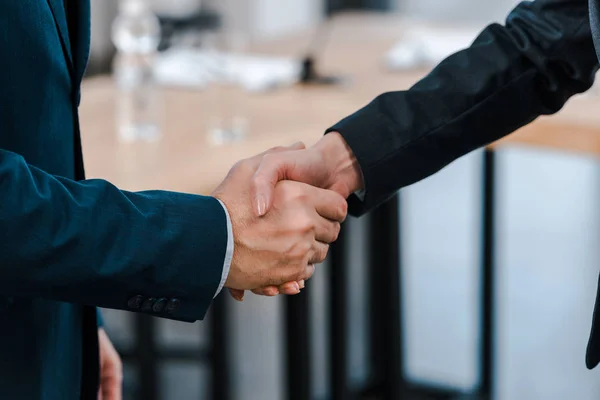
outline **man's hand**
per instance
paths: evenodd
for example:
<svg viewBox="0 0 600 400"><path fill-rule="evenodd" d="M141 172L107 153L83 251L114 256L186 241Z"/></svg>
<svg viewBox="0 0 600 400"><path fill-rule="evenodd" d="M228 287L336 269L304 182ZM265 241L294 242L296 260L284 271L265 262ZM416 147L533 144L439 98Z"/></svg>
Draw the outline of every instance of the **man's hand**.
<svg viewBox="0 0 600 400"><path fill-rule="evenodd" d="M326 135L312 148L293 151L271 153L264 155L252 181L251 192L256 214L260 216L267 214L273 204L274 190L278 182L284 180L292 180L335 191L345 198L349 197L352 193L363 188L362 174L357 161L352 151L339 133L333 132Z"/></svg>
<svg viewBox="0 0 600 400"><path fill-rule="evenodd" d="M107 335L104 329L100 328L98 332L99 342L100 364L100 386L98 394L98 400L122 400L122 363L118 354Z"/></svg>
<svg viewBox="0 0 600 400"><path fill-rule="evenodd" d="M224 203L228 210L232 221L234 241L234 253L228 278L225 286L231 289L241 290L262 288L270 285L279 286L287 282L287 285L303 284L303 280L310 278L314 271L314 264L322 262L327 255L329 244L337 239L341 222L346 218L347 206L344 198L335 192L316 188L306 184L288 181L276 184L272 192L272 211L267 215L258 218L249 200L252 178L265 153L253 158L239 162L230 172L225 180L212 195Z"/></svg>

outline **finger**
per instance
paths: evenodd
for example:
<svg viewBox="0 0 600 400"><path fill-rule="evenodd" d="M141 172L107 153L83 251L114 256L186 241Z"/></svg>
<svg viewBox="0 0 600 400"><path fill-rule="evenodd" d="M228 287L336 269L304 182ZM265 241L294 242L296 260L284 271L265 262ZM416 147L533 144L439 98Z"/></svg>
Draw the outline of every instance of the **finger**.
<svg viewBox="0 0 600 400"><path fill-rule="evenodd" d="M289 295L294 295L299 294L301 289L299 283L295 281L291 281L293 282L289 282L285 283L278 288L280 293L282 294Z"/></svg>
<svg viewBox="0 0 600 400"><path fill-rule="evenodd" d="M245 291L244 290L234 289L229 289L229 294L230 292L231 297L233 297L236 301L243 302L244 298Z"/></svg>
<svg viewBox="0 0 600 400"><path fill-rule="evenodd" d="M266 296L271 297L276 296L279 294L279 290L277 286L267 286L265 287L252 290L253 293L257 295Z"/></svg>
<svg viewBox="0 0 600 400"><path fill-rule="evenodd" d="M306 266L304 273L302 277L301 281L304 281L310 279L313 275L315 271L315 265L311 263Z"/></svg>
<svg viewBox="0 0 600 400"><path fill-rule="evenodd" d="M102 381L102 400L122 400L120 381L116 377L112 377Z"/></svg>
<svg viewBox="0 0 600 400"><path fill-rule="evenodd" d="M256 212L259 217L265 215L267 211L271 208L273 199L273 192L278 181L285 179L288 170L293 169L296 162L296 155L291 153L283 157L278 157L265 155L262 161L258 167L254 175L251 187L251 194Z"/></svg>
<svg viewBox="0 0 600 400"><path fill-rule="evenodd" d="M322 263L325 259L327 255L329 249L329 245L324 243L315 241L310 259L309 260L309 264L317 264Z"/></svg>
<svg viewBox="0 0 600 400"><path fill-rule="evenodd" d="M274 147L258 155L262 157L263 157L268 154L283 152L288 151L302 150L306 148L305 144L301 141L300 141L288 146L280 146Z"/></svg>
<svg viewBox="0 0 600 400"><path fill-rule="evenodd" d="M285 172L285 167L281 168L274 158L266 158L267 155L287 151L302 150L306 148L303 142L297 142L290 146L275 147L263 153L259 154L256 174L262 167L262 172L258 175L258 179L251 187L251 198L253 199L255 211L259 217L264 215L270 209L272 202L272 193L277 182L284 178L279 175Z"/></svg>
<svg viewBox="0 0 600 400"><path fill-rule="evenodd" d="M338 239L341 227L340 223L323 218L319 218L315 225L315 239L320 242L327 244L333 243Z"/></svg>
<svg viewBox="0 0 600 400"><path fill-rule="evenodd" d="M277 183L285 178L286 170L291 168L294 162L292 158L288 157L284 158L280 157L264 157L264 158L254 175L251 186L251 198L253 199L255 211L259 217L265 215L272 205L273 192Z"/></svg>
<svg viewBox="0 0 600 400"><path fill-rule="evenodd" d="M297 142L293 144L288 146L279 146L273 147L249 159L252 161L254 169L256 170L262 165L265 158L267 156L285 152L295 151L299 150L303 150L306 148L303 142ZM267 157L267 162L271 157Z"/></svg>
<svg viewBox="0 0 600 400"><path fill-rule="evenodd" d="M308 264L303 267L298 265L278 268L271 277L268 278L268 285L277 288L278 293L279 292L278 288L285 284L293 282L298 282L310 279L314 273L316 267L312 264ZM255 290L252 291L258 294L263 294L264 288Z"/></svg>
<svg viewBox="0 0 600 400"><path fill-rule="evenodd" d="M345 199L339 194L331 190L322 189L310 186L306 188L310 197L314 201L313 204L318 214L325 218L329 219L333 221L342 222L346 219L348 207Z"/></svg>
<svg viewBox="0 0 600 400"><path fill-rule="evenodd" d="M299 286L301 290L305 288L305 280L302 280L298 281Z"/></svg>
<svg viewBox="0 0 600 400"><path fill-rule="evenodd" d="M305 146L303 142L297 142L293 144L288 146L279 146L273 147L261 153L247 159L242 160L238 163L243 163L247 168L252 170L252 173L255 173L263 161L264 157L268 155L285 152L301 150L305 149Z"/></svg>

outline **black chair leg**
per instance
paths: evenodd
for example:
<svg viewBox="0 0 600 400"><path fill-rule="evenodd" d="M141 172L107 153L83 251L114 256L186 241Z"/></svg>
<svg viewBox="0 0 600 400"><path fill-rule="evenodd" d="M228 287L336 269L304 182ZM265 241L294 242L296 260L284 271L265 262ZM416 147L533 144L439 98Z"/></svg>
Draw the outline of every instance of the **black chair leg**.
<svg viewBox="0 0 600 400"><path fill-rule="evenodd" d="M370 216L369 230L369 252L370 256L369 269L370 282L371 348L371 353L373 372L373 386L380 389L375 391L384 399L401 399L404 385L403 360L403 336L401 310L401 288L400 229L399 196L396 196L372 212Z"/></svg>
<svg viewBox="0 0 600 400"><path fill-rule="evenodd" d="M331 399L336 400L348 400L350 395L349 392L347 362L347 311L347 293L348 275L346 269L348 262L348 240L347 233L348 225L345 223L336 243L331 246L329 258L330 262L329 269L329 291L328 296L329 300L330 322L329 332L330 370L331 392Z"/></svg>
<svg viewBox="0 0 600 400"><path fill-rule="evenodd" d="M229 400L231 397L230 388L227 337L227 311L228 311L226 294L224 291L214 300L211 311L211 345L210 360L213 377L212 382L212 396L214 400Z"/></svg>
<svg viewBox="0 0 600 400"><path fill-rule="evenodd" d="M483 167L482 220L482 233L481 296L482 300L480 322L481 341L480 356L480 367L481 371L479 393L480 399L491 399L494 385L493 379L495 362L494 355L495 307L494 303L495 291L494 269L495 257L495 190L496 185L495 178L495 152L488 148L484 153Z"/></svg>
<svg viewBox="0 0 600 400"><path fill-rule="evenodd" d="M309 285L301 293L295 296L290 296L285 298L286 306L285 320L287 367L287 398L290 400L310 400L312 392L310 375L311 367L311 360L309 300Z"/></svg>

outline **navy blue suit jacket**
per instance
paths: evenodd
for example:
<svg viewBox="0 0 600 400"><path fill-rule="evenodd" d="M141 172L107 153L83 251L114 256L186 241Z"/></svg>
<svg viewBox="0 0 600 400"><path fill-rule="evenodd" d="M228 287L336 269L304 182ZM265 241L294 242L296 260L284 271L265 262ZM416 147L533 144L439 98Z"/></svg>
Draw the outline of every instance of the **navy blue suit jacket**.
<svg viewBox="0 0 600 400"><path fill-rule="evenodd" d="M63 0L2 0L0 6L0 204L0 397L8 399L94 399L98 378L96 306L142 312L177 320L194 321L203 318L220 282L227 241L226 216L219 202L213 198L160 191L137 193L123 191L102 180L84 180L77 111L80 95L80 85L89 52L89 0L70 1L72 17L68 24Z"/></svg>

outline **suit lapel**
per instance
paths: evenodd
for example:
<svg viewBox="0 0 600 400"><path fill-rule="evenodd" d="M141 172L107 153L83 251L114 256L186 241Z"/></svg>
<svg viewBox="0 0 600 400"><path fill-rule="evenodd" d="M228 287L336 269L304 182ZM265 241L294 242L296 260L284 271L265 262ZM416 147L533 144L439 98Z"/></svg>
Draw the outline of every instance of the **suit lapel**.
<svg viewBox="0 0 600 400"><path fill-rule="evenodd" d="M593 38L594 46L596 50L596 54L600 60L600 4L599 0L589 0L589 6L590 18L591 30Z"/></svg>
<svg viewBox="0 0 600 400"><path fill-rule="evenodd" d="M71 45L68 30L65 8L64 7L63 0L47 0L52 12L57 28L60 38L64 54L71 72L73 72L73 59L71 49Z"/></svg>
<svg viewBox="0 0 600 400"><path fill-rule="evenodd" d="M89 0L73 0L69 2L67 18L69 19L69 26L71 27L70 36L71 48L73 56L74 73L75 84L79 85L84 75L89 56L90 48L90 4Z"/></svg>
<svg viewBox="0 0 600 400"><path fill-rule="evenodd" d="M591 330L586 353L586 366L590 369L595 368L600 362L600 280L599 282L596 300L593 314L593 318ZM590 25L595 49L598 57L600 60L600 0L589 0Z"/></svg>

